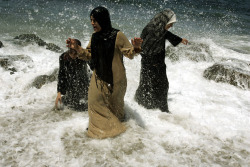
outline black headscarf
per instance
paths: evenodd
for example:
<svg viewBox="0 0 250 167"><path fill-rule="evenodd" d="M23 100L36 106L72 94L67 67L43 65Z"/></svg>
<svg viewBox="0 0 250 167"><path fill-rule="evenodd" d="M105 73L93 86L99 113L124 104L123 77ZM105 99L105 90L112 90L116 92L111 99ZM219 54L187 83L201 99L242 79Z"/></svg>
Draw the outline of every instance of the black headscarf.
<svg viewBox="0 0 250 167"><path fill-rule="evenodd" d="M91 16L96 20L101 27L101 31L99 32L93 33L91 41L91 54L92 58L90 64L92 70L95 69L96 71L97 76L104 81L112 85L113 85L112 61L113 59L115 46L115 42L118 30L113 28L112 27L109 13L107 9L103 7L100 6L94 9L93 9L90 15Z"/></svg>
<svg viewBox="0 0 250 167"><path fill-rule="evenodd" d="M165 10L155 15L151 20L145 27L142 32L141 37L143 40L142 46L143 52L144 54L151 55L156 55L160 53L165 50L165 45L160 45L163 43L165 44L165 35L167 32L167 30L165 30L165 27L168 23L172 17L175 17L175 15L173 11L169 9L165 9Z"/></svg>

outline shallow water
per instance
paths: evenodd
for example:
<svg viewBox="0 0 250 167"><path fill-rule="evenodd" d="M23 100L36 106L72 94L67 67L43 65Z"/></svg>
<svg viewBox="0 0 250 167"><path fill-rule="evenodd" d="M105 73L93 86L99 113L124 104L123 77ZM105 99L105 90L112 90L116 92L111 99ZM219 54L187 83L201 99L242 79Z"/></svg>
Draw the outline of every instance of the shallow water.
<svg viewBox="0 0 250 167"><path fill-rule="evenodd" d="M87 1L83 2L73 1L47 1L43 0L29 1L0 0L0 40L5 45L0 50L0 55L24 55L32 59L28 61L19 60L12 63L17 70L12 76L9 71L0 66L0 166L102 166L233 166L250 166L250 100L250 90L241 89L225 83L218 83L208 80L203 77L204 70L224 58L232 58L250 62L249 38L249 2L242 0L229 3L225 1L163 1L128 1ZM32 87L31 84L36 76L52 73L54 69L58 67L58 59L60 54L46 49L35 44L30 44L23 46L16 44L13 39L17 35L28 33L34 33L47 42L52 42L63 48L65 47L65 39L70 36L78 38L83 42L83 46L87 46L92 30L89 21L89 13L96 5L104 5L110 9L113 26L122 30L129 38L140 35L140 31L155 13L166 7L174 8L177 14L178 21L171 31L190 40L190 45L186 47L181 45L177 47L178 53L182 58L178 61L173 62L166 58L167 72L170 84L169 95L169 107L172 114L163 113L158 110L148 110L137 104L134 100L134 95L139 83L140 67L140 55L131 60L124 58L128 82L125 100L126 123L128 130L120 136L111 139L97 140L86 137L86 129L88 125L88 112L78 112L68 109L57 111L52 110L56 96L57 81L46 84L39 89ZM183 57L187 54L204 54L207 60L194 61Z"/></svg>

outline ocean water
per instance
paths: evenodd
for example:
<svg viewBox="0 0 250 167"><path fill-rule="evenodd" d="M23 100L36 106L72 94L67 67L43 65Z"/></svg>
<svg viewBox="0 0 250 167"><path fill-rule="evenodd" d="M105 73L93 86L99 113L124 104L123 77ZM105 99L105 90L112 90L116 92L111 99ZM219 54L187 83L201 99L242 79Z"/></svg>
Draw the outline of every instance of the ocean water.
<svg viewBox="0 0 250 167"><path fill-rule="evenodd" d="M24 0L0 0L0 40L4 46L0 51L0 56L7 56L24 55L25 60L14 61L12 65L17 71L11 75L9 71L0 66L0 166L26 166L63 166L67 167L98 166L225 166L250 166L250 89L242 89L226 83L219 83L203 78L204 70L224 59L236 59L247 63L246 67L236 67L250 72L250 1L244 0L234 0L230 1L218 0L203 0L199 1L189 0L90 0L81 1L37 0L32 1ZM181 58L177 61L172 61L166 56L167 74L170 82L169 97L169 107L172 114L161 113L158 109L148 110L134 102L134 95L139 83L140 69L140 54L132 60L124 58L128 82L125 100L126 123L128 130L123 134L115 138L101 140L91 139L86 136L86 129L88 125L88 112L78 112L68 109L60 111L52 111L56 95L56 81L45 84L39 89L33 87L32 83L37 76L51 74L59 65L59 53L51 51L34 43L21 45L15 42L14 37L23 34L35 34L48 43L53 43L66 50L65 41L68 37L77 38L82 41L83 47L87 45L93 31L90 23L89 14L93 8L100 5L107 7L110 12L113 27L120 29L129 39L140 35L143 28L156 13L166 8L170 8L175 11L178 20L170 31L190 41L188 46L181 45L173 49ZM194 61L184 58L189 53L195 55L202 54L211 58L201 61ZM170 45L167 41L166 46Z"/></svg>

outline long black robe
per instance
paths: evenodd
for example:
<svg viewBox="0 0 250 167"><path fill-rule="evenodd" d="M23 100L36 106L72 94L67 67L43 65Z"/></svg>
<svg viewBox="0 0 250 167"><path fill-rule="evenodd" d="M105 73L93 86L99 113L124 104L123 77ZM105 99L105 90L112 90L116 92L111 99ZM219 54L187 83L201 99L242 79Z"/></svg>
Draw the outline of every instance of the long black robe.
<svg viewBox="0 0 250 167"><path fill-rule="evenodd" d="M60 56L59 61L59 69L58 80L57 91L62 93L60 94L64 95L62 99L63 104L75 109L76 110L87 110L87 105L88 107L87 100L88 94L89 78L86 61L83 61L79 59L73 59L68 56L64 55L68 53L64 53Z"/></svg>
<svg viewBox="0 0 250 167"><path fill-rule="evenodd" d="M150 55L146 53L142 53L141 66L140 81L138 89L136 90L135 99L138 103L142 105L148 109L160 108L163 112L164 111L168 112L168 107L167 98L169 86L169 84L166 72L165 55L165 40L162 40L158 47L162 51L156 55ZM169 41L173 46L177 46L182 40L183 39L175 35L168 31L165 34L165 39Z"/></svg>

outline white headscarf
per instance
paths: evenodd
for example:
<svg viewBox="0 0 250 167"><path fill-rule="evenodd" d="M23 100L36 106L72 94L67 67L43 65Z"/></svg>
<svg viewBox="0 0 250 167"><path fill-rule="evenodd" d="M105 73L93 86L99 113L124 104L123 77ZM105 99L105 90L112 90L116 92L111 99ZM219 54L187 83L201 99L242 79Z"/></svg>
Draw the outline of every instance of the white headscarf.
<svg viewBox="0 0 250 167"><path fill-rule="evenodd" d="M176 16L175 13L167 23L167 25L173 23L174 23L178 20L176 20Z"/></svg>

